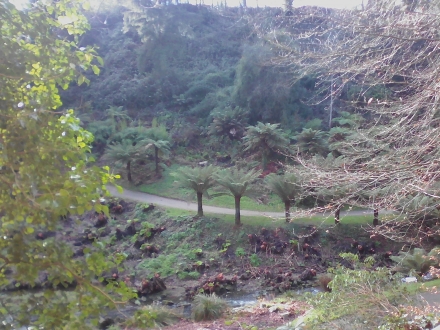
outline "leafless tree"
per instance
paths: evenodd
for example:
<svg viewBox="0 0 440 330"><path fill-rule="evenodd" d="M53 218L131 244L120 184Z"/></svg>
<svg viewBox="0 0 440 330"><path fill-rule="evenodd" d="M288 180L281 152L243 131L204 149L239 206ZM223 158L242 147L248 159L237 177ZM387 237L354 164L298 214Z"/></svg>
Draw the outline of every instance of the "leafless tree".
<svg viewBox="0 0 440 330"><path fill-rule="evenodd" d="M303 180L304 191L310 194L317 194L324 189L332 187L345 191L345 195L337 195L323 209L335 209L343 204L350 204L378 210L384 209L396 211L399 216L370 229L392 239L409 240L418 244L425 236L432 236L440 203L440 120L440 1L420 2L409 1L407 5L398 5L392 0L370 0L363 10L329 10L321 8L301 8L294 11L293 16L255 20L256 31L278 50L278 56L273 61L300 76L313 73L318 76L317 86L321 88L320 101L329 100L354 86L358 89L357 97L350 100L345 99L344 107L362 114L367 119L354 128L349 137L338 142L338 149L342 154L337 157L296 158L301 166L292 168ZM384 91L367 98L368 92L375 88Z"/></svg>

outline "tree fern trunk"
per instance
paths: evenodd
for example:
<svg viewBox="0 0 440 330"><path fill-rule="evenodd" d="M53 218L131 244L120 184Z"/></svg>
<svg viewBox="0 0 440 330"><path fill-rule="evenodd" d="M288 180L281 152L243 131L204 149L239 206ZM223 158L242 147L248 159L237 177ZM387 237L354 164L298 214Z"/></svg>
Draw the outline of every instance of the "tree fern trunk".
<svg viewBox="0 0 440 330"><path fill-rule="evenodd" d="M127 178L129 182L132 182L131 169L131 161L128 161L126 166L127 174Z"/></svg>
<svg viewBox="0 0 440 330"><path fill-rule="evenodd" d="M160 175L159 166L159 151L158 147L155 146L154 149L155 147L155 167L156 175L158 176Z"/></svg>
<svg viewBox="0 0 440 330"><path fill-rule="evenodd" d="M240 208L240 206L241 196L235 196L235 225L237 226L241 226Z"/></svg>
<svg viewBox="0 0 440 330"><path fill-rule="evenodd" d="M290 200L288 200L284 202L285 206L285 213L286 223L289 223L290 221L290 207L291 203Z"/></svg>
<svg viewBox="0 0 440 330"><path fill-rule="evenodd" d="M379 211L378 209L374 209L373 213L374 212L373 226L378 226L379 224Z"/></svg>
<svg viewBox="0 0 440 330"><path fill-rule="evenodd" d="M266 152L264 150L262 153L262 169L264 172L267 168L268 160L268 156Z"/></svg>
<svg viewBox="0 0 440 330"><path fill-rule="evenodd" d="M339 224L340 222L340 208L338 207L335 212L335 216L334 214L335 220L335 224Z"/></svg>
<svg viewBox="0 0 440 330"><path fill-rule="evenodd" d="M201 217L202 216L203 216L202 198L202 196L203 194L201 192L197 192L198 211L197 215Z"/></svg>

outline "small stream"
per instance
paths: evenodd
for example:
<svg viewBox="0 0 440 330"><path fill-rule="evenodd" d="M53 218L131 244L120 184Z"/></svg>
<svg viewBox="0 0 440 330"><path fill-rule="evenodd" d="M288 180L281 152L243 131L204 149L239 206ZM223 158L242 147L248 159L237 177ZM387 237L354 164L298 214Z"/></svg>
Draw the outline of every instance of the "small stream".
<svg viewBox="0 0 440 330"><path fill-rule="evenodd" d="M234 291L236 292L231 292L221 296L228 304L231 308L242 307L252 305L258 302L260 298L265 298L269 299L276 298L276 295L271 294L267 294L267 292L261 291L254 292L238 291ZM293 290L294 294L301 295L308 292L315 294L321 291L320 289L311 287L297 290Z"/></svg>
<svg viewBox="0 0 440 330"><path fill-rule="evenodd" d="M191 317L191 310L192 304L189 302L184 300L184 288L179 288L177 289L168 289L163 292L153 295L149 299L141 301L141 305L128 304L119 310L110 311L105 318L107 319L122 320L133 315L137 310L143 306L147 306L154 303L158 303L169 307L176 310L177 313L183 314L184 317ZM274 294L270 294L264 291L257 291L253 292L245 291L233 291L220 296L228 303L231 308L236 308L254 305L262 298L270 300L276 297ZM293 292L299 295L309 292L316 293L320 291L318 288L304 288ZM10 324L13 322L12 317L8 316L4 319L0 320L0 327L3 325ZM1 295L2 299L11 295L2 291ZM27 330L26 326L18 329L23 330Z"/></svg>

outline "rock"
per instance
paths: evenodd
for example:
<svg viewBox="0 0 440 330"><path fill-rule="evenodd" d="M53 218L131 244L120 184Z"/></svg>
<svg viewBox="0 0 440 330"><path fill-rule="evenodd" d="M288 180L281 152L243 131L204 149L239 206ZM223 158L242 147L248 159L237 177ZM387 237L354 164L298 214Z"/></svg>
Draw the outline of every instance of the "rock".
<svg viewBox="0 0 440 330"><path fill-rule="evenodd" d="M124 235L132 236L136 234L136 232L135 223L133 222L131 223L126 227L124 233L126 234Z"/></svg>
<svg viewBox="0 0 440 330"><path fill-rule="evenodd" d="M426 272L428 273L425 273L422 277L424 281L429 281L435 279L433 278L437 278L430 272Z"/></svg>
<svg viewBox="0 0 440 330"><path fill-rule="evenodd" d="M121 204L117 204L115 205L111 205L113 206L109 207L111 212L117 214L121 214L123 213L125 209L124 208Z"/></svg>
<svg viewBox="0 0 440 330"><path fill-rule="evenodd" d="M111 326L115 324L115 321L113 319L109 318L101 318L99 324L99 329L103 329L103 330L107 329Z"/></svg>
<svg viewBox="0 0 440 330"><path fill-rule="evenodd" d="M108 221L107 217L102 213L101 212L98 216L97 220L94 226L96 228L100 228L105 226L106 224L107 226Z"/></svg>
<svg viewBox="0 0 440 330"><path fill-rule="evenodd" d="M217 156L216 158L217 162L222 162L222 163L231 161L231 156L229 155L225 155L227 156Z"/></svg>
<svg viewBox="0 0 440 330"><path fill-rule="evenodd" d="M287 318L292 315L290 312L286 311L282 313L279 313L279 315L283 318Z"/></svg>
<svg viewBox="0 0 440 330"><path fill-rule="evenodd" d="M305 321L308 316L314 311L312 310L307 311L307 312L291 322L288 323L280 327L276 328L276 330L298 330L303 329L303 328L305 325Z"/></svg>
<svg viewBox="0 0 440 330"><path fill-rule="evenodd" d="M149 280L143 280L141 284L141 285L138 286L138 296L140 297L159 292L166 290L166 287L164 281L160 278L159 274L154 274L156 275Z"/></svg>
<svg viewBox="0 0 440 330"><path fill-rule="evenodd" d="M270 313L273 313L279 311L279 306L273 306L268 309Z"/></svg>
<svg viewBox="0 0 440 330"><path fill-rule="evenodd" d="M80 248L76 250L73 255L73 258L75 258L79 257L84 256L83 248Z"/></svg>
<svg viewBox="0 0 440 330"><path fill-rule="evenodd" d="M142 245L146 243L146 240L141 238L138 238L133 245L136 249L140 249Z"/></svg>
<svg viewBox="0 0 440 330"><path fill-rule="evenodd" d="M155 206L155 205L151 203L148 207L144 207L143 212L149 212L153 210L154 210Z"/></svg>
<svg viewBox="0 0 440 330"><path fill-rule="evenodd" d="M305 271L301 273L299 277L301 281L305 281L313 279L316 275L316 271L313 269L306 269Z"/></svg>
<svg viewBox="0 0 440 330"><path fill-rule="evenodd" d="M123 237L125 236L125 234L120 228L116 228L116 230L115 234L116 240L120 240L124 238Z"/></svg>
<svg viewBox="0 0 440 330"><path fill-rule="evenodd" d="M417 278L415 277L405 277L407 278L402 278L401 282L402 281L404 283L415 283L417 282Z"/></svg>
<svg viewBox="0 0 440 330"><path fill-rule="evenodd" d="M56 232L52 231L47 231L49 232L41 232L37 234L35 238L39 240L44 240L50 237L54 237L56 236Z"/></svg>

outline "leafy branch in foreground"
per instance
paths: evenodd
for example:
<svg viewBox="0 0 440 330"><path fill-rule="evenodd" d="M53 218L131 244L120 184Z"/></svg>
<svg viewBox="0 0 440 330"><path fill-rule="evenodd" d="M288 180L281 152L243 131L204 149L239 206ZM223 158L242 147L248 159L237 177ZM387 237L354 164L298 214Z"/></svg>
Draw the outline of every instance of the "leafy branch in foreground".
<svg viewBox="0 0 440 330"><path fill-rule="evenodd" d="M79 85L89 80L83 75L84 70L92 69L97 75L102 61L91 47L81 48L77 47L78 38L89 26L83 14L80 1L35 1L27 11L19 11L8 1L0 0L0 38L2 57L0 64L0 219L0 290L4 290L11 283L25 287L34 287L43 275L47 280L45 285L48 289L36 304L31 305L25 301L12 311L8 306L8 299L2 299L1 313L8 322L3 322L2 327L16 329L22 326L49 329L73 328L80 329L95 327L104 308L115 308L120 303L134 296L124 283L113 283L103 286L95 280L106 271L119 265L123 259L121 255L105 256L103 247L98 244L86 252L84 258L74 260L71 247L62 238L39 240L36 236L38 232L56 231L62 218L80 216L86 211L107 212L107 208L99 200L108 193L104 186L115 178L108 170L92 166L93 158L90 152L90 146L93 140L92 134L82 129L72 111L60 112L55 111L61 104L58 88L66 88L75 80ZM69 300L56 293L54 289L72 287ZM16 291L18 296L24 295L24 291Z"/></svg>

